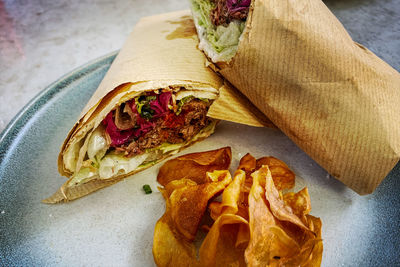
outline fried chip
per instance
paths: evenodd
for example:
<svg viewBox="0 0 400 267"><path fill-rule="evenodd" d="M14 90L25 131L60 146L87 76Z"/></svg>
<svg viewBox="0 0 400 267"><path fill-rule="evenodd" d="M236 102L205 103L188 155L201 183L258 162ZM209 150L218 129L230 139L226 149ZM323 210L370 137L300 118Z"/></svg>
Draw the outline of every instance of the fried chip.
<svg viewBox="0 0 400 267"><path fill-rule="evenodd" d="M232 180L227 169L231 159L230 147L217 150L190 154L166 163L167 167L162 166L158 178L167 185L160 189L166 201L166 212L156 225L154 236L153 254L157 266L307 266L321 266L323 247L321 236L322 223L320 219L310 215L311 207L310 196L306 187L296 193L292 192L283 194L281 190L293 187L295 178L294 174L285 163L273 157L264 157L257 160L248 153L240 161L239 166ZM200 247L198 260L193 241L209 200L223 190L221 201L211 201L208 206L213 223L211 227L205 224L201 227L208 232ZM226 165L224 170L212 169L222 165L221 161ZM193 166L193 172L185 174L185 171L190 171ZM206 156L214 157L207 161Z"/></svg>
<svg viewBox="0 0 400 267"><path fill-rule="evenodd" d="M240 197L241 199L242 206L246 206L247 208L247 202L248 194L247 194L250 190L252 183L252 179L251 174L256 168L256 159L249 153L246 154L246 155L241 158L238 168L238 170L244 170L246 174L246 178L243 184L241 189L244 194Z"/></svg>
<svg viewBox="0 0 400 267"><path fill-rule="evenodd" d="M291 207L294 214L295 214L300 218L301 218L310 213L311 209L311 203L310 198L307 187L305 187L300 191L296 193L292 192L289 192L283 195L283 199L286 205Z"/></svg>
<svg viewBox="0 0 400 267"><path fill-rule="evenodd" d="M308 239L306 241L302 246L301 250L296 257L288 259L287 258L283 265L290 266L302 266L307 267L320 266L322 259L323 245L321 237L321 230L322 224L320 219L310 215L306 215L306 220L307 218L309 229L316 233L316 237Z"/></svg>
<svg viewBox="0 0 400 267"><path fill-rule="evenodd" d="M239 227L239 231L238 231L235 245L236 247L243 246L245 243L247 247L247 245L250 239L250 230L248 226L249 225L245 225L241 224ZM243 218L242 215L241 217ZM248 222L248 217L247 220Z"/></svg>
<svg viewBox="0 0 400 267"><path fill-rule="evenodd" d="M208 201L217 194L221 192L232 180L229 172L226 170L221 172L217 170L219 176L217 181L198 185L189 185L175 189L170 195L168 200L170 207L170 215L175 228L188 240L194 240L199 224L207 206Z"/></svg>
<svg viewBox="0 0 400 267"><path fill-rule="evenodd" d="M248 208L241 205L240 198L243 193L241 190L244 182L246 178L246 174L243 170L239 169L235 172L234 179L225 189L222 195L222 202L213 202L209 204L210 215L212 219L216 221L224 215L230 214L238 216L243 219L247 222L248 218ZM248 243L249 239L249 230L247 225L240 224L237 230L237 234L229 236L229 240L235 236L236 236L236 240L234 244L237 247L241 246ZM232 243L224 240L222 244L228 243L230 244ZM213 228L214 226L217 222L214 223Z"/></svg>
<svg viewBox="0 0 400 267"><path fill-rule="evenodd" d="M276 218L281 221L285 221L290 222L296 225L305 230L310 230L303 223L294 213L291 207L285 204L285 202L280 198L280 194L278 190L275 186L272 177L271 173L268 166L263 165L261 168L252 174L253 178L258 177L258 179L262 179L259 177L264 177L265 183L265 196L269 204L271 211Z"/></svg>
<svg viewBox="0 0 400 267"><path fill-rule="evenodd" d="M230 147L225 147L215 150L184 155L168 161L160 168L157 178L157 181L164 186L174 180L179 180L184 178L189 179L199 184L207 183L209 180L205 173L217 170L225 170L229 169L232 156Z"/></svg>
<svg viewBox="0 0 400 267"><path fill-rule="evenodd" d="M242 157L239 163L238 170L243 170L247 173L249 172L253 172L256 168L256 159L249 153L246 154L246 155Z"/></svg>
<svg viewBox="0 0 400 267"><path fill-rule="evenodd" d="M183 188L189 186L193 186L197 185L197 183L189 179L182 179L180 180L176 180L172 181L165 186L164 188L158 187L158 188L161 192L165 200L166 198L166 201L175 189Z"/></svg>
<svg viewBox="0 0 400 267"><path fill-rule="evenodd" d="M249 213L250 241L245 253L246 261L249 266L319 266L322 258L321 221L317 218L307 214L311 209L307 187L296 194L287 194L285 202L280 193L275 186L268 166L264 166L252 174L253 182L249 197ZM297 214L301 215L305 220L300 219Z"/></svg>
<svg viewBox="0 0 400 267"><path fill-rule="evenodd" d="M317 234L316 239L317 242L314 246L310 256L309 255L308 261L303 265L306 267L321 266L323 248L323 244L321 234L322 236L322 223L320 218L315 217L311 215L307 215L307 218L310 222L310 229L311 229Z"/></svg>
<svg viewBox="0 0 400 267"><path fill-rule="evenodd" d="M153 242L153 256L157 266L196 266L200 263L196 259L196 252L194 244L192 242L195 237L199 224L206 209L207 204L209 200L224 189L232 180L229 171L215 171L209 174L213 181L199 185L188 179L175 180L170 182L161 190L166 201L166 209L165 213L156 224Z"/></svg>
<svg viewBox="0 0 400 267"><path fill-rule="evenodd" d="M239 170L235 172L235 175L232 181L225 189L222 195L222 202L219 204L214 204L212 208L211 213L213 213L212 217L219 216L223 214L236 214L238 211L238 202L241 190L241 187L246 177L245 171Z"/></svg>
<svg viewBox="0 0 400 267"><path fill-rule="evenodd" d="M295 175L286 164L282 161L276 158L272 157L262 157L262 158L256 160L256 169L260 169L263 165L267 165L269 167L275 185L278 190L289 189L293 188L295 184Z"/></svg>
<svg viewBox="0 0 400 267"><path fill-rule="evenodd" d="M263 187L266 178L263 172L258 171L253 174L253 184L250 191L249 198L249 217L250 241L248 246L245 251L245 258L248 266L268 266L278 264L281 259L285 257L291 257L299 251L299 247L294 240L287 236L285 232L280 229L277 225L277 221L268 207L265 197L265 191Z"/></svg>
<svg viewBox="0 0 400 267"><path fill-rule="evenodd" d="M196 250L194 244L188 241L181 238L174 232L167 214L165 214L156 224L155 226L153 242L153 257L155 262L157 266L166 267L178 267L197 266L198 264L196 257Z"/></svg>
<svg viewBox="0 0 400 267"><path fill-rule="evenodd" d="M230 214L222 214L215 222L201 245L199 253L201 266L246 266L244 255L245 246L237 246L237 237L241 227L248 228L248 221L238 215Z"/></svg>

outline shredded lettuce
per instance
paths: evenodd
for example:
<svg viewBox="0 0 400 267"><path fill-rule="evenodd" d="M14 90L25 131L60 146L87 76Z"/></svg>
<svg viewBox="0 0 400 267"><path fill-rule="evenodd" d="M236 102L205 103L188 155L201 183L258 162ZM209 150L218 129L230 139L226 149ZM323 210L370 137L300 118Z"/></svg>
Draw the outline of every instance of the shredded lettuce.
<svg viewBox="0 0 400 267"><path fill-rule="evenodd" d="M89 180L94 179L92 178L97 178L98 173L97 169L89 167L84 167L86 168L81 168L79 172L78 172L73 175L71 180L69 181L69 185L78 185L84 183Z"/></svg>
<svg viewBox="0 0 400 267"><path fill-rule="evenodd" d="M172 144L170 143L165 143L161 144L158 148L165 154L167 154L167 153L175 150L179 150L181 147L185 145L185 143Z"/></svg>
<svg viewBox="0 0 400 267"><path fill-rule="evenodd" d="M211 100L216 99L217 95L216 93L207 91L188 90L180 90L180 91L176 93L176 100L180 100L185 97L190 96L194 96L195 98L204 99L209 99Z"/></svg>
<svg viewBox="0 0 400 267"><path fill-rule="evenodd" d="M79 156L79 152L84 143L84 139L79 140L81 141L75 143L73 146L68 148L63 156L63 160L65 168L68 170L75 170L77 164L77 160Z"/></svg>
<svg viewBox="0 0 400 267"><path fill-rule="evenodd" d="M104 135L104 128L101 124L92 134L89 141L88 146L87 153L89 158L95 165L95 167L98 167L99 161L103 158L107 151L108 147L107 142Z"/></svg>
<svg viewBox="0 0 400 267"><path fill-rule="evenodd" d="M106 155L100 162L99 175L100 179L107 179L112 177L118 174L128 173L134 170L145 161L149 154L143 153L145 154L138 155L131 158L124 157L123 155L114 155L116 154Z"/></svg>
<svg viewBox="0 0 400 267"><path fill-rule="evenodd" d="M151 166L157 163L159 161L157 160L153 160L151 161L145 162L140 165L139 164L139 168L146 168Z"/></svg>
<svg viewBox="0 0 400 267"><path fill-rule="evenodd" d="M240 37L244 29L245 25L244 21L235 20L230 23L227 27L223 25L215 26L211 21L211 12L215 7L214 1L206 0L191 0L193 16L194 16L197 23L204 30L201 34L203 38L205 38L209 45L208 45L214 52L218 54L217 61L229 61L236 53Z"/></svg>

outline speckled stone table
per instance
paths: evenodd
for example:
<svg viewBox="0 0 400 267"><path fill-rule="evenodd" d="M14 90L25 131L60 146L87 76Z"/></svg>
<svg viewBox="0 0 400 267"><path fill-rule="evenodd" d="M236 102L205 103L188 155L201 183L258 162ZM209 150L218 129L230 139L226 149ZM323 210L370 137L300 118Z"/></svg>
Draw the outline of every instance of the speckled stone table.
<svg viewBox="0 0 400 267"><path fill-rule="evenodd" d="M188 1L168 0L154 0L84 1L62 0L54 1L0 0L0 133L25 104L48 85L64 74L91 60L118 49L122 46L124 40L140 17L165 12L188 8ZM324 0L327 5L345 26L354 40L366 46L396 69L400 71L400 0Z"/></svg>

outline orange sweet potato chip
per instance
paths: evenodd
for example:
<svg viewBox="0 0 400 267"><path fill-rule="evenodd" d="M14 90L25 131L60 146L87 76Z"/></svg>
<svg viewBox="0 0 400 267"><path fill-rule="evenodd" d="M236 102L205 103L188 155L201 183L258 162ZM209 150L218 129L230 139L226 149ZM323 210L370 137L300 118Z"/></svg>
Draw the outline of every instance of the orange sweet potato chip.
<svg viewBox="0 0 400 267"><path fill-rule="evenodd" d="M189 179L199 184L207 183L209 181L206 175L207 172L211 172L215 170L225 170L229 169L232 156L230 147L226 147L215 150L188 154L167 161L160 169L156 180L163 186L174 180L179 180L184 178Z"/></svg>

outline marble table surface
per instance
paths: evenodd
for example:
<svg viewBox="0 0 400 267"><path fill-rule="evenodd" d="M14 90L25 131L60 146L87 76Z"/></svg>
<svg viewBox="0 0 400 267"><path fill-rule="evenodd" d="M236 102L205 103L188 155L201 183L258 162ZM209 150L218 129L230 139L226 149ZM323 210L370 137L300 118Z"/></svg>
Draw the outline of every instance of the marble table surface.
<svg viewBox="0 0 400 267"><path fill-rule="evenodd" d="M106 0L99 1L85 0L80 1L68 0L0 0L0 133L23 106L48 85L66 73L93 59L119 49L137 21L144 16L188 8L188 1L168 0L120 0L116 1ZM400 0L324 0L326 4L344 25L354 40L364 45L396 69L400 71Z"/></svg>

